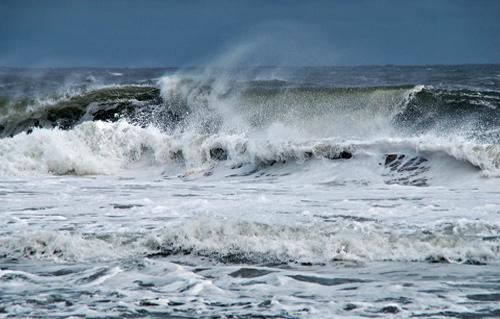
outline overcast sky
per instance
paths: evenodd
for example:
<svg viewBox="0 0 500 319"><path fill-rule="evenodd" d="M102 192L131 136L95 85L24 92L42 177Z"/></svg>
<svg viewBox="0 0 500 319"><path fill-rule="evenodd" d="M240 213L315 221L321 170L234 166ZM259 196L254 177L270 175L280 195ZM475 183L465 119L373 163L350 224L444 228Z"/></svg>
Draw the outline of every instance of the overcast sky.
<svg viewBox="0 0 500 319"><path fill-rule="evenodd" d="M421 0L417 1L387 0L304 1L264 0L241 1L235 0L220 1L182 0L177 1L145 0L0 0L0 66L49 66L56 67L89 66L118 67L224 65L244 64L255 65L339 65L500 63L500 0Z"/></svg>

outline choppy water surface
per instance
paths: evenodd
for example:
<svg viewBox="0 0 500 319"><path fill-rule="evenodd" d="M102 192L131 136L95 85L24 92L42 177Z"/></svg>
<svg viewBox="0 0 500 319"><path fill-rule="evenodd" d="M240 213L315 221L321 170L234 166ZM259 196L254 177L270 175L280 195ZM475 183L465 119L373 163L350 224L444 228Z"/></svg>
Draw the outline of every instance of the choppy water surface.
<svg viewBox="0 0 500 319"><path fill-rule="evenodd" d="M499 66L325 68L321 69L193 70L1 70L0 116L0 317L49 317L294 318L371 317L494 318L500 316L500 112Z"/></svg>

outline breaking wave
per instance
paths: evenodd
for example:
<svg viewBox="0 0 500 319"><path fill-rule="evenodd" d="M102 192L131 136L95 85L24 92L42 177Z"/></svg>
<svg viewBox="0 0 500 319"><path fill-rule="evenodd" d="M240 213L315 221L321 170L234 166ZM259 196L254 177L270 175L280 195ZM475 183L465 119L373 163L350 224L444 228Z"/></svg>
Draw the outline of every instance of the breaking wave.
<svg viewBox="0 0 500 319"><path fill-rule="evenodd" d="M365 87L316 87L298 86L292 82L259 80L246 81L228 76L191 76L178 74L161 78L156 86L138 85L115 85L57 98L42 103L27 99L4 98L0 103L0 171L4 175L40 174L112 174L138 161L147 165L167 165L180 162L187 171L199 168L206 171L215 166L214 162L225 161L233 168L248 164L258 167L287 162L304 162L311 159L357 159L371 155L377 163L392 153L432 160L435 154L444 153L451 158L469 163L483 171L483 175L498 176L500 169L500 154L498 142L500 135L500 93L491 90L447 89L421 86Z"/></svg>

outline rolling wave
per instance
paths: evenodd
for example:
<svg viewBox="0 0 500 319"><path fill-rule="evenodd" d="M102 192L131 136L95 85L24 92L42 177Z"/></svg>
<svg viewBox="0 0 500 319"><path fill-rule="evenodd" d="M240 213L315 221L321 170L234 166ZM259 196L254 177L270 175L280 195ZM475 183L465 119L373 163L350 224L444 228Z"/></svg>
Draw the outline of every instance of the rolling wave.
<svg viewBox="0 0 500 319"><path fill-rule="evenodd" d="M349 220L339 216L333 216L334 223L319 223L307 226L270 225L262 223L202 218L196 218L185 224L162 233L117 233L105 236L84 235L61 232L42 232L10 235L0 239L0 256L11 258L33 258L45 260L68 261L87 261L112 260L127 257L145 256L149 258L183 255L207 257L222 263L251 264L283 264L290 263L319 264L337 261L407 261L480 264L498 258L498 244L495 237L499 229L479 222L456 224L445 223L434 227L431 233L428 229L412 226L391 228L371 219Z"/></svg>

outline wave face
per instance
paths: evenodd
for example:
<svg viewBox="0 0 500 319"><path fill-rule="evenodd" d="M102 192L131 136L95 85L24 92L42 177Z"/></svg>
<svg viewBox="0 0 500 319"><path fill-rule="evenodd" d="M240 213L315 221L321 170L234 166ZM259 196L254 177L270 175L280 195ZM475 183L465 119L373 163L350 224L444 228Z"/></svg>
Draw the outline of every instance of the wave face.
<svg viewBox="0 0 500 319"><path fill-rule="evenodd" d="M12 136L23 131L31 132L33 128L52 128L71 129L76 125L86 121L113 121L123 117L136 118L138 110L146 106L162 104L158 89L153 87L135 86L117 86L100 88L83 93L46 100L18 99L0 101L0 111L2 115L0 122L0 131L3 136Z"/></svg>
<svg viewBox="0 0 500 319"><path fill-rule="evenodd" d="M35 317L140 317L315 318L348 317L452 317L469 318L498 317L498 286L495 282L500 276L500 108L500 66L457 66L387 67L152 70L92 69L56 70L0 70L0 316Z"/></svg>

